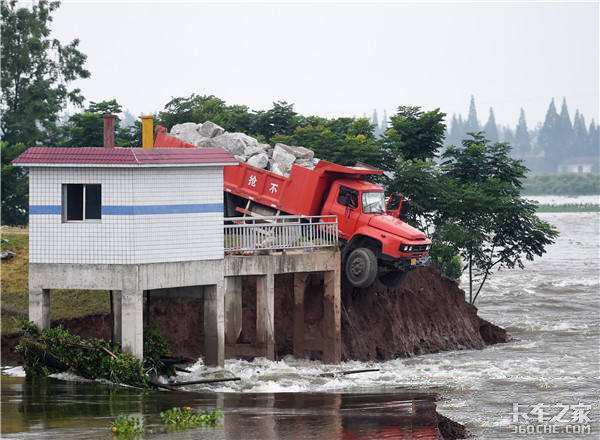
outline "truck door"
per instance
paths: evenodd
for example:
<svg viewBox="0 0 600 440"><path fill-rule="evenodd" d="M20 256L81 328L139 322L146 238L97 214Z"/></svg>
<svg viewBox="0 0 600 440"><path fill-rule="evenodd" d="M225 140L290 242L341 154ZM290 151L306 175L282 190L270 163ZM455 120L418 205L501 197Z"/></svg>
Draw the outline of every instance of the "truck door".
<svg viewBox="0 0 600 440"><path fill-rule="evenodd" d="M356 223L360 215L359 198L359 193L355 190L344 186L340 186L339 191L334 203L331 206L331 214L335 214L338 218L338 226L340 234L343 238L348 239L354 235Z"/></svg>

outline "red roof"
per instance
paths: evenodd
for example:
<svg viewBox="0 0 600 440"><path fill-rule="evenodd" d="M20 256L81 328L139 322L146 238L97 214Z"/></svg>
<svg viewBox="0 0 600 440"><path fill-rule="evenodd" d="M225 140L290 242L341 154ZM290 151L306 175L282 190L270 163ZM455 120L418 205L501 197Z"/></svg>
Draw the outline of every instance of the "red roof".
<svg viewBox="0 0 600 440"><path fill-rule="evenodd" d="M197 166L238 164L237 160L222 148L154 148L150 149L134 148L75 147L30 147L13 161L13 165L28 166L154 166Z"/></svg>

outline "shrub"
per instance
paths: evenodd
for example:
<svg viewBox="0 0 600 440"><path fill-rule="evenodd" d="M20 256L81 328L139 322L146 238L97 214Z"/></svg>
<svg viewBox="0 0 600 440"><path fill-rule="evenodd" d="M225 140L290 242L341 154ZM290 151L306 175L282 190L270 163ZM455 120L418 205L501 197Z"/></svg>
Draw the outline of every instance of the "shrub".
<svg viewBox="0 0 600 440"><path fill-rule="evenodd" d="M160 413L161 422L166 425L168 430L182 430L200 427L213 427L217 426L222 415L221 411L216 409L211 411L199 412L194 411L191 407L175 407Z"/></svg>
<svg viewBox="0 0 600 440"><path fill-rule="evenodd" d="M49 374L71 370L85 378L94 379L104 379L117 383L146 388L150 385L148 377L140 360L129 354L121 352L117 347L112 347L108 342L97 339L85 339L72 334L61 326L54 327L40 331L34 326L28 324L23 331L23 336L15 349L23 356L24 368L28 376L45 376Z"/></svg>
<svg viewBox="0 0 600 440"><path fill-rule="evenodd" d="M135 437L139 436L144 433L143 423L142 419L134 416L120 415L113 422L111 426L111 432L115 435L121 437Z"/></svg>

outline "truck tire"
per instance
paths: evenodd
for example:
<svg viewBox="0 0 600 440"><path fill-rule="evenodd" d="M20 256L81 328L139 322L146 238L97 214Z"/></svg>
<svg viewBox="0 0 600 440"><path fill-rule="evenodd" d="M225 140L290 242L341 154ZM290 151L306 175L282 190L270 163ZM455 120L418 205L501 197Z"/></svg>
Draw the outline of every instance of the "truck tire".
<svg viewBox="0 0 600 440"><path fill-rule="evenodd" d="M361 247L351 251L346 259L345 266L345 274L347 279L353 287L362 288L371 286L375 280L378 272L378 265L376 256L371 249Z"/></svg>

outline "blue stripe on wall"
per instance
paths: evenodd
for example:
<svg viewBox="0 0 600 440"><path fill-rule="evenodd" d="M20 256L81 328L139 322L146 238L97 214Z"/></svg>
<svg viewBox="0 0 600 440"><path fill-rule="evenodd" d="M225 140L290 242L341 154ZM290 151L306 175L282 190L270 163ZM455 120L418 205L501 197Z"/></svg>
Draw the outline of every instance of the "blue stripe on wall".
<svg viewBox="0 0 600 440"><path fill-rule="evenodd" d="M212 204L186 204L164 205L110 205L102 206L102 215L141 215L164 214L206 213L223 212L223 204L219 203L214 203Z"/></svg>
<svg viewBox="0 0 600 440"><path fill-rule="evenodd" d="M30 205L29 208L29 214L56 214L60 215L61 213L61 206L59 205Z"/></svg>
<svg viewBox="0 0 600 440"><path fill-rule="evenodd" d="M223 212L223 203L208 203L206 204L186 204L164 205L108 205L102 206L102 215L142 215L165 214L207 213L216 213ZM33 215L38 214L61 214L61 205L29 205L29 213Z"/></svg>

